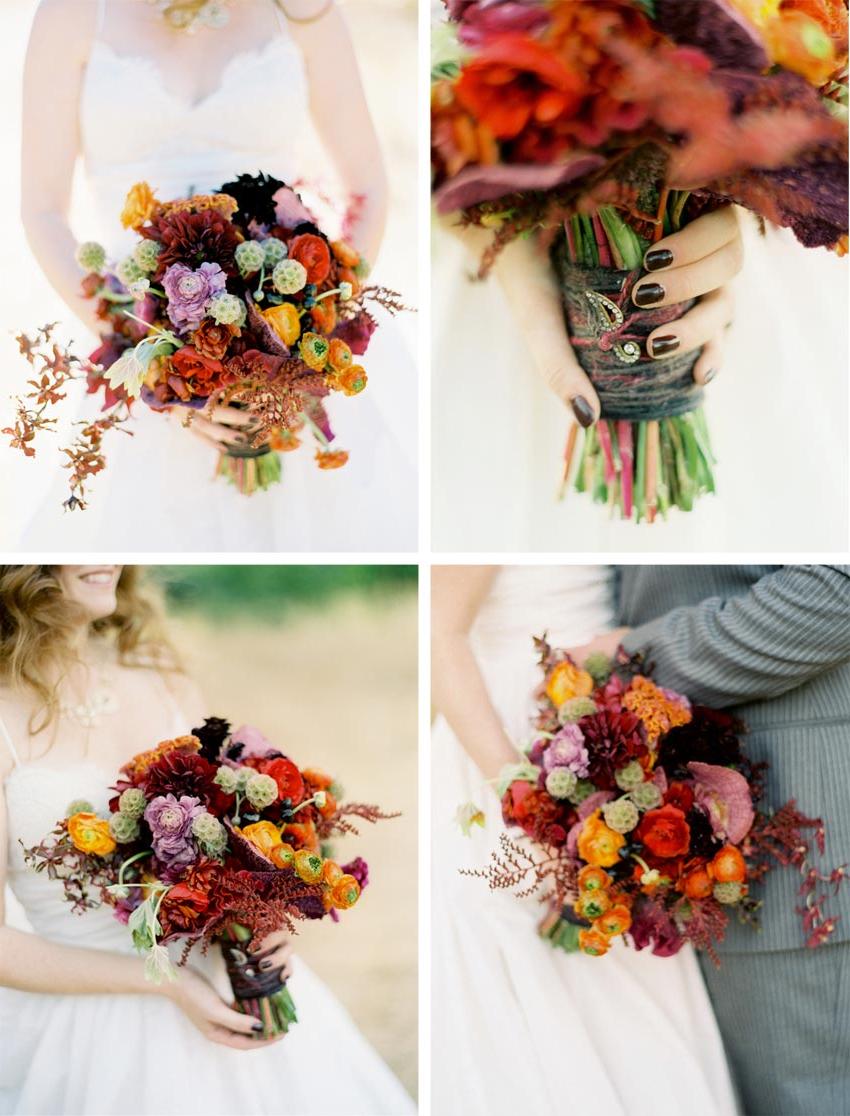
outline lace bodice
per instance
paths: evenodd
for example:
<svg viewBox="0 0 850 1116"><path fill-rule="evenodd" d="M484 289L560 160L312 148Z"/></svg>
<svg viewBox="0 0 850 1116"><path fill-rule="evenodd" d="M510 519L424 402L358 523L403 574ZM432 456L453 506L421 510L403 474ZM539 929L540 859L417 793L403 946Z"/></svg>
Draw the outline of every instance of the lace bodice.
<svg viewBox="0 0 850 1116"><path fill-rule="evenodd" d="M83 167L94 210L103 224L101 236L114 251L132 242L130 235L121 236L118 218L128 188L138 180L148 180L162 199L216 187L238 174L262 170L289 181L297 178L301 143L308 121L308 89L304 61L279 8L275 4L278 32L257 50L236 52L225 67L217 88L193 103L168 86L156 58L121 52L98 35L93 44L85 74L80 105Z"/></svg>

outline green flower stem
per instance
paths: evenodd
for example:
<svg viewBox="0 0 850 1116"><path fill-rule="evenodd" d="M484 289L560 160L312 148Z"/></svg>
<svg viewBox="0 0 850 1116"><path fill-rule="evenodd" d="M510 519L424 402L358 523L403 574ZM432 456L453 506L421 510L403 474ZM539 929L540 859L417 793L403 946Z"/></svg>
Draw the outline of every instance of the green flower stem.
<svg viewBox="0 0 850 1116"><path fill-rule="evenodd" d="M315 297L314 302L317 303L322 300L333 296L337 294L341 294L341 288L336 288L325 292Z"/></svg>
<svg viewBox="0 0 850 1116"><path fill-rule="evenodd" d="M321 444L324 449L328 448L330 444L327 438L321 430L306 412L302 411L300 416L304 421L317 441Z"/></svg>
<svg viewBox="0 0 850 1116"><path fill-rule="evenodd" d="M124 872L130 865L139 860L153 855L152 850L142 850L123 862L119 870L118 881L119 885L126 886L124 882Z"/></svg>

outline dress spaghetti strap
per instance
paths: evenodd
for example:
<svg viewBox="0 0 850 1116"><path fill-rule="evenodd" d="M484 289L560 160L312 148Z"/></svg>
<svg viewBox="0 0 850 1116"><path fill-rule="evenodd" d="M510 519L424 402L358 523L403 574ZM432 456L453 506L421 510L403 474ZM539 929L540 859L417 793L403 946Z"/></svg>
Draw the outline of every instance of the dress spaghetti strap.
<svg viewBox="0 0 850 1116"><path fill-rule="evenodd" d="M1 716L0 719L0 736L5 742L12 757L15 767L20 766L20 760L9 733Z"/></svg>
<svg viewBox="0 0 850 1116"><path fill-rule="evenodd" d="M96 28L96 36L100 36L104 28L106 12L106 0L98 0L98 4Z"/></svg>

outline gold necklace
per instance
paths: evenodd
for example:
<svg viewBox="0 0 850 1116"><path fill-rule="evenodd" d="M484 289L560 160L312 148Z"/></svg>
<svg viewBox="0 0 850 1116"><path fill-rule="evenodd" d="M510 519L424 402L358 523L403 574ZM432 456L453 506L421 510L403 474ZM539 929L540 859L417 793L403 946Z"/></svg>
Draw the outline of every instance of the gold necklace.
<svg viewBox="0 0 850 1116"><path fill-rule="evenodd" d="M194 34L201 26L216 30L227 25L230 19L229 6L232 0L149 0L174 29Z"/></svg>

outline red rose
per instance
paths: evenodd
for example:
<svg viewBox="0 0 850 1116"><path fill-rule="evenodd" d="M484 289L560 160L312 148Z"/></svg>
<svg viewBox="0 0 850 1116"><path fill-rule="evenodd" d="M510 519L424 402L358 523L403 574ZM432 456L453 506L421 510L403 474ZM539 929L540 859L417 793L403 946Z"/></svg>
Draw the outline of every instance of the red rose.
<svg viewBox="0 0 850 1116"><path fill-rule="evenodd" d="M330 250L327 244L322 238L312 234L306 233L293 238L289 246L289 258L295 260L303 265L307 272L307 283L320 285L328 276L331 264Z"/></svg>
<svg viewBox="0 0 850 1116"><path fill-rule="evenodd" d="M665 804L674 806L686 814L690 811L694 803L694 792L688 785L682 782L675 781L671 782L663 798Z"/></svg>
<svg viewBox="0 0 850 1116"><path fill-rule="evenodd" d="M299 804L305 797L304 781L298 768L292 761L283 757L270 760L261 760L256 766L258 771L271 776L277 783L280 799L289 798L294 806Z"/></svg>
<svg viewBox="0 0 850 1116"><path fill-rule="evenodd" d="M665 859L669 859L681 856L688 852L690 843L690 830L683 812L675 806L666 805L661 808L649 811L644 815L636 832L637 839L655 856Z"/></svg>

